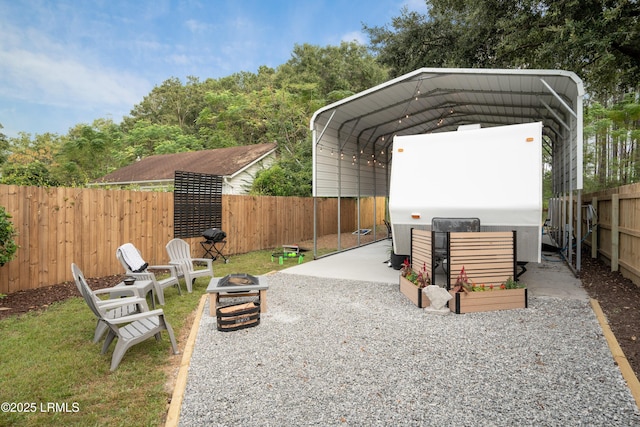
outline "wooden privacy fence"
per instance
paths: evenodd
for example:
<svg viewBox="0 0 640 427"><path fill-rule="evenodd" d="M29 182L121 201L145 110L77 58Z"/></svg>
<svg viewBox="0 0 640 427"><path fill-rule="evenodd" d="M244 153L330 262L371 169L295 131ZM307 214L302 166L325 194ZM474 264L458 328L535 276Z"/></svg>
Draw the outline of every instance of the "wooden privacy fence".
<svg viewBox="0 0 640 427"><path fill-rule="evenodd" d="M633 184L583 195L582 200L582 235L586 237L583 242L590 248L591 252L583 252L583 256L591 256L602 260L611 266L611 271L619 271L626 277L632 280L635 284L640 286L640 184ZM574 206L574 214L573 225L577 228L576 213L577 207ZM591 216L590 211L596 214Z"/></svg>
<svg viewBox="0 0 640 427"><path fill-rule="evenodd" d="M9 294L20 290L33 289L71 280L70 265L73 261L80 266L87 277L99 277L122 273L122 268L115 256L116 247L131 241L141 252L146 261L155 264L164 264L168 262L165 246L173 237L173 193L77 188L52 188L0 185L0 205L6 208L18 233L17 240L19 247L16 258L0 268L0 293ZM287 197L226 196L222 198L222 229L228 234L224 254L239 254L313 239L313 198ZM338 223L337 217L338 199L317 199L317 236L337 233ZM357 229L358 202L352 199L341 199L341 232L349 232ZM360 199L361 227L373 227L373 199ZM384 198L379 198L375 204L377 224L382 224L385 212ZM202 256L201 237L186 239L190 243L194 257Z"/></svg>

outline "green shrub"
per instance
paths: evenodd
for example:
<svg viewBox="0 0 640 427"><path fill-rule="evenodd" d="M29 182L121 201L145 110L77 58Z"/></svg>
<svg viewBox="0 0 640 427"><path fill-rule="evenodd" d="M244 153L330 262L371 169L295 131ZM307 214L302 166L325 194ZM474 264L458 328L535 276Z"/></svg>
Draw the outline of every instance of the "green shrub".
<svg viewBox="0 0 640 427"><path fill-rule="evenodd" d="M11 215L7 213L4 207L0 206L0 266L1 266L13 259L18 248L18 246L15 242L14 238L17 234L17 233L11 221Z"/></svg>

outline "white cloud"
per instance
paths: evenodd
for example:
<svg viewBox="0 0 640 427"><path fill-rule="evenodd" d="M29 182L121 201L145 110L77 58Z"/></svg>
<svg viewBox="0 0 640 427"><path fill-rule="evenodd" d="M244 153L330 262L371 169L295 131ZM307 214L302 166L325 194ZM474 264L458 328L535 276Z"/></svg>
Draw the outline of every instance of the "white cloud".
<svg viewBox="0 0 640 427"><path fill-rule="evenodd" d="M353 31L343 35L341 38L341 41L350 42L355 41L360 44L365 45L366 45L368 41L364 34L362 32L358 31Z"/></svg>
<svg viewBox="0 0 640 427"><path fill-rule="evenodd" d="M200 34L207 32L211 27L211 26L207 24L193 19L190 19L185 22L186 27L193 33Z"/></svg>
<svg viewBox="0 0 640 427"><path fill-rule="evenodd" d="M93 59L94 53L83 54L70 46L64 46L36 31L22 32L13 27L9 33L13 34L11 38L0 36L0 96L37 104L69 107L98 108L131 106L140 101L143 95L149 91L152 86L145 80L126 72L116 71L104 66Z"/></svg>
<svg viewBox="0 0 640 427"><path fill-rule="evenodd" d="M424 0L404 0L402 4L403 7L406 6L408 10L417 12L423 14L427 14L428 10L429 10L427 4Z"/></svg>
<svg viewBox="0 0 640 427"><path fill-rule="evenodd" d="M190 57L184 54L173 54L168 57L168 62L174 64L184 66L184 65L188 65L192 62Z"/></svg>
<svg viewBox="0 0 640 427"><path fill-rule="evenodd" d="M68 106L90 106L94 104L115 106L122 105L132 105L140 100L140 95L149 90L149 83L136 77L81 63L73 59L56 59L41 53L28 52L22 49L12 51L0 51L0 61L3 65L0 74L0 91L3 95L35 103Z"/></svg>

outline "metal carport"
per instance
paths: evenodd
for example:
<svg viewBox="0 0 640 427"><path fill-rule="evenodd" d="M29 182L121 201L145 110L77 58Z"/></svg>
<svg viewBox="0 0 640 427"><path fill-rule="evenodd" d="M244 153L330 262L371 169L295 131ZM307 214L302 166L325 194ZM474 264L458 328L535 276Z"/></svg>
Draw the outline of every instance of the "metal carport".
<svg viewBox="0 0 640 427"><path fill-rule="evenodd" d="M572 237L581 242L581 208L576 214L578 226L574 228L572 222L574 205L581 207L582 173L583 104L584 90L582 81L575 73L559 70L457 69L423 68L401 76L317 110L310 121L313 145L313 197L357 198L389 195L389 172L392 161L391 146L394 135L407 135L456 130L461 125L480 124L484 127L533 122L543 122L544 148L551 156L553 194L555 201L552 225L557 228L556 244L561 247L568 263L576 272L580 270L580 245L576 245L575 260L572 248ZM338 231L340 228L340 211L338 211Z"/></svg>

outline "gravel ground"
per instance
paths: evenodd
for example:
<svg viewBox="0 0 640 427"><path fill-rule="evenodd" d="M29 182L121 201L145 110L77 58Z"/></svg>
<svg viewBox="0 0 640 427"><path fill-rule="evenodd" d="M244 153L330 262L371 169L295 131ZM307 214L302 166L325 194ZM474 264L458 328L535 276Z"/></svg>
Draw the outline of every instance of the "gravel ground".
<svg viewBox="0 0 640 427"><path fill-rule="evenodd" d="M192 359L180 417L180 425L265 426L352 425L433 425L500 426L525 425L563 426L572 425L609 426L640 426L640 413L614 362L589 302L531 296L528 309L457 315L434 315L415 307L397 291L397 285L326 279L278 273L269 276L268 310L257 327L227 333L216 331L215 322L205 306Z"/></svg>

